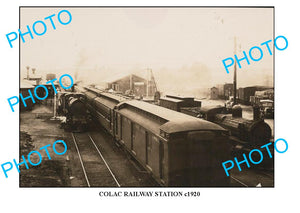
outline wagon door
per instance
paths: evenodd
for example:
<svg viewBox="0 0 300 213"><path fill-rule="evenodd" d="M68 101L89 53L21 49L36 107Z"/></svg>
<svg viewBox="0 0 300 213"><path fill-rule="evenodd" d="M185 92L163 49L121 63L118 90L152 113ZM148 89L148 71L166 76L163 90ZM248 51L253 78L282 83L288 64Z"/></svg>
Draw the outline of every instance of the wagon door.
<svg viewBox="0 0 300 213"><path fill-rule="evenodd" d="M230 147L227 140L227 137L221 135L220 132L206 131L197 131L188 133L187 137L188 141L188 151L189 155L187 156L188 178L189 185L198 186L225 186L229 184L229 179L224 172L222 166L222 162L230 158Z"/></svg>
<svg viewBox="0 0 300 213"><path fill-rule="evenodd" d="M133 135L132 133L133 140L132 149L138 160L144 164L146 164L146 132L144 128L137 124L133 124Z"/></svg>
<svg viewBox="0 0 300 213"><path fill-rule="evenodd" d="M123 116L122 119L122 140L125 144L126 147L130 150L131 150L131 146L132 142L131 144L132 136L132 130L131 125L132 127L131 121L127 118Z"/></svg>
<svg viewBox="0 0 300 213"><path fill-rule="evenodd" d="M149 133L148 135L147 133L147 160L146 158L148 168L150 168L155 176L158 177L160 177L160 151L161 147L159 139L155 136Z"/></svg>

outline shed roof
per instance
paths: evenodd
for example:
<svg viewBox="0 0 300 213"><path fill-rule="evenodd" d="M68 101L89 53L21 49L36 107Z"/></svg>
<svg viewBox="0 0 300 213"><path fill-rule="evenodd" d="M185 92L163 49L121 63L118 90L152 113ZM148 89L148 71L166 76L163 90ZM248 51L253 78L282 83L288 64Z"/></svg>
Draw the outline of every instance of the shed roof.
<svg viewBox="0 0 300 213"><path fill-rule="evenodd" d="M147 80L135 74L131 74L119 73L121 74L113 75L103 80L103 82L110 83L111 83L115 82L124 78L130 77L130 75L134 76L138 78L140 78L145 80Z"/></svg>
<svg viewBox="0 0 300 213"><path fill-rule="evenodd" d="M37 74L30 74L29 77L29 79L35 80L38 79L42 79L42 76Z"/></svg>
<svg viewBox="0 0 300 213"><path fill-rule="evenodd" d="M165 97L161 97L160 100L164 100L172 102L178 102L176 103L180 102L183 102L183 100L173 98Z"/></svg>
<svg viewBox="0 0 300 213"><path fill-rule="evenodd" d="M180 99L178 100L183 100L194 99L194 97L185 96L179 95L174 95L170 94L172 95L166 95L166 97L171 98Z"/></svg>
<svg viewBox="0 0 300 213"><path fill-rule="evenodd" d="M34 88L34 85L30 82L25 81L21 81L20 84L20 89L29 89Z"/></svg>
<svg viewBox="0 0 300 213"><path fill-rule="evenodd" d="M42 85L53 85L50 83L46 84L48 83L45 83L49 81L42 79L39 84ZM59 81L53 81L54 86L55 85L59 85Z"/></svg>

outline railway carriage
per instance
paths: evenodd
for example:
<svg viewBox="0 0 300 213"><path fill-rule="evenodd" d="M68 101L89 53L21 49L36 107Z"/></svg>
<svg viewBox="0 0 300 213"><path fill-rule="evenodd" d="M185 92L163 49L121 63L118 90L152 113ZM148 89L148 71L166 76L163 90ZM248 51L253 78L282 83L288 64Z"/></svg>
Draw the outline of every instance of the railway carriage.
<svg viewBox="0 0 300 213"><path fill-rule="evenodd" d="M130 100L126 97L101 91L97 91L86 88L87 106L93 117L153 176L159 184L166 186L229 186L230 178L226 176L221 163L230 158L230 151L231 147L228 141L228 131L213 123L158 106L141 101L134 100Z"/></svg>
<svg viewBox="0 0 300 213"><path fill-rule="evenodd" d="M94 99L94 100L96 111L96 118L99 123L101 123L104 128L111 134L113 134L113 121L112 119L113 115L113 111L114 107L118 104L114 101L109 99L106 97L101 96Z"/></svg>
<svg viewBox="0 0 300 213"><path fill-rule="evenodd" d="M116 95L100 90L88 87L85 87L85 92L84 92L87 98L87 107L92 115L93 119L100 123L109 133L113 135L113 126L114 118L113 120L114 113L113 111L116 105L123 101L127 100L128 98L121 96Z"/></svg>
<svg viewBox="0 0 300 213"><path fill-rule="evenodd" d="M141 101L132 100L120 103L116 108L115 113L115 124L114 129L116 139L120 141L125 147L152 175L160 184L167 186L225 186L229 185L229 178L226 176L220 163L229 158L230 150L230 146L228 142L227 131L221 127L208 121L202 120L180 113L158 106L146 103Z"/></svg>

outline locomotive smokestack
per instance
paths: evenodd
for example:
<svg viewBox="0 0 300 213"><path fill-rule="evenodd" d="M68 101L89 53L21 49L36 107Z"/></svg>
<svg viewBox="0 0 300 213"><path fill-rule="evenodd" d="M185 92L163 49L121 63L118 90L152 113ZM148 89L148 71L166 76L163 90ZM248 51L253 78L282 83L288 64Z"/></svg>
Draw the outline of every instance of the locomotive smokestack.
<svg viewBox="0 0 300 213"><path fill-rule="evenodd" d="M260 118L260 110L259 106L255 105L253 107L253 120L259 120Z"/></svg>
<svg viewBox="0 0 300 213"><path fill-rule="evenodd" d="M237 105L235 105L234 107L233 105L232 112L232 117L238 118L242 118L242 110L241 106Z"/></svg>

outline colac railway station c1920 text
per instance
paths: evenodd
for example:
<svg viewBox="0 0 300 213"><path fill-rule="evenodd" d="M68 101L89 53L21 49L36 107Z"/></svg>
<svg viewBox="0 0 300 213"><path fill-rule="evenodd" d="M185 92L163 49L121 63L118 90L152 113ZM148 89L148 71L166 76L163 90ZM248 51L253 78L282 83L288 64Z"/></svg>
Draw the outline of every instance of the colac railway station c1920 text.
<svg viewBox="0 0 300 213"><path fill-rule="evenodd" d="M99 194L100 197L198 197L200 196L200 192L198 191L190 191L186 192L182 191L114 191L116 192L110 191L100 191Z"/></svg>

